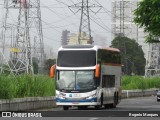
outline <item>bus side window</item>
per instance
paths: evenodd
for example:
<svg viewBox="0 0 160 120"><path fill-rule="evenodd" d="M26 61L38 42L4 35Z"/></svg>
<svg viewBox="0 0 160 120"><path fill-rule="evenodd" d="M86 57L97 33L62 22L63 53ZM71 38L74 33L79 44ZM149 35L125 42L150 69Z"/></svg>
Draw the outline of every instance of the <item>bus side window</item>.
<svg viewBox="0 0 160 120"><path fill-rule="evenodd" d="M115 87L115 75L103 75L102 80L102 88L108 88Z"/></svg>
<svg viewBox="0 0 160 120"><path fill-rule="evenodd" d="M101 86L100 85L100 78L95 78L96 80L95 79L96 83L95 81L97 87Z"/></svg>
<svg viewBox="0 0 160 120"><path fill-rule="evenodd" d="M103 75L102 78L102 88L105 88L106 86L106 75Z"/></svg>

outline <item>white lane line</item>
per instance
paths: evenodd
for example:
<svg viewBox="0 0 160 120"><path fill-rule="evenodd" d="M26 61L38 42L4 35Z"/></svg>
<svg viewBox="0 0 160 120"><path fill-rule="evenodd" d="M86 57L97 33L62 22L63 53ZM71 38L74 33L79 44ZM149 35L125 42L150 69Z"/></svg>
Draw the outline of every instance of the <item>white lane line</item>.
<svg viewBox="0 0 160 120"><path fill-rule="evenodd" d="M91 118L88 120L98 120L100 118Z"/></svg>

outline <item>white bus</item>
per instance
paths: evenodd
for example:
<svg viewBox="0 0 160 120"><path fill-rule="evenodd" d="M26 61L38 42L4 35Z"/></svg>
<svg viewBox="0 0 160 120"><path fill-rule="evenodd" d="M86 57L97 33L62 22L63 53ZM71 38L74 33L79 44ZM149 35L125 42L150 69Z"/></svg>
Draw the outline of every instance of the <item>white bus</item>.
<svg viewBox="0 0 160 120"><path fill-rule="evenodd" d="M116 105L120 102L121 98L121 59L120 52L118 49L112 48L102 47L90 45L70 45L66 46L59 47L56 65L53 65L50 70L50 77L54 77L55 75L56 83L56 104L59 106L63 106L64 111L69 109L69 107L75 106L79 108L79 109L83 109L89 106L94 106L95 109L98 109L103 106L106 108L111 107L116 107Z"/></svg>

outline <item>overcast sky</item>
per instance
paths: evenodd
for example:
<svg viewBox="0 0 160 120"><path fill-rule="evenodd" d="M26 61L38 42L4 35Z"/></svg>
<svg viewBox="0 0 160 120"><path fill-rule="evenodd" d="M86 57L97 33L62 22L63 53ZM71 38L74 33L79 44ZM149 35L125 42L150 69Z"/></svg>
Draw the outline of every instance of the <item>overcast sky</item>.
<svg viewBox="0 0 160 120"><path fill-rule="evenodd" d="M67 7L81 2L81 0L40 0L41 4L41 8L42 24L43 32L44 40L43 38L44 43L52 47L56 52L59 46L60 48L60 44L62 32L63 30L67 30L71 32L72 33L77 33L79 29L80 19L80 11L75 14ZM99 44L99 45L103 44L110 45L111 39L111 0L89 0L90 4L95 4L99 6L100 6L101 4L102 8L97 14L93 13L100 9L98 8L91 8L92 11L90 11L91 25L91 29L93 38L95 42L95 44ZM3 6L3 1L5 0L0 0L0 24L2 20ZM79 9L73 8L71 9L75 12ZM14 16L15 12L13 12L9 14L12 16Z"/></svg>

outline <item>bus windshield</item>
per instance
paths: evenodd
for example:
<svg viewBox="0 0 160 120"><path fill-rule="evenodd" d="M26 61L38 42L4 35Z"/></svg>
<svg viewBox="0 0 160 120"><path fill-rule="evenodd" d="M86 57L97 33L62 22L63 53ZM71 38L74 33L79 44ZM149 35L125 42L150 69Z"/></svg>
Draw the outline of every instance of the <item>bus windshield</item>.
<svg viewBox="0 0 160 120"><path fill-rule="evenodd" d="M57 74L58 74L58 78L56 82L57 90L72 90L70 91L75 90L79 91L84 90L92 90L96 88L96 86L94 78L94 71L58 71Z"/></svg>
<svg viewBox="0 0 160 120"><path fill-rule="evenodd" d="M57 66L64 67L86 67L95 66L96 64L96 51L94 50L67 50L65 51L59 51L58 54L57 62Z"/></svg>

